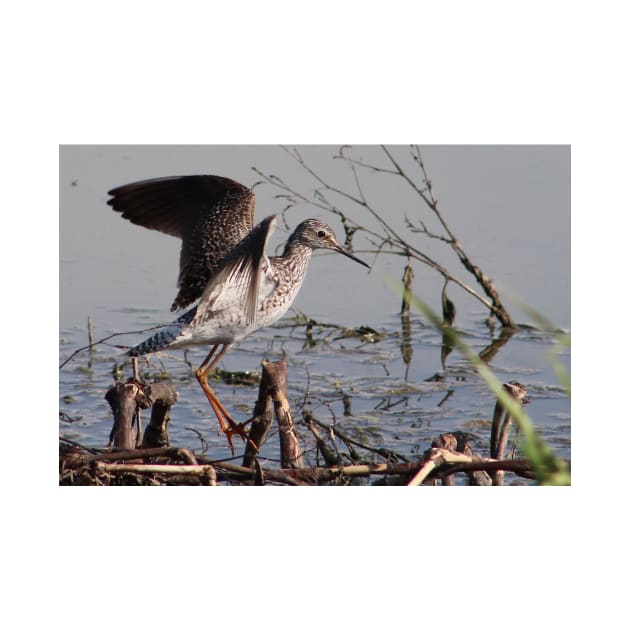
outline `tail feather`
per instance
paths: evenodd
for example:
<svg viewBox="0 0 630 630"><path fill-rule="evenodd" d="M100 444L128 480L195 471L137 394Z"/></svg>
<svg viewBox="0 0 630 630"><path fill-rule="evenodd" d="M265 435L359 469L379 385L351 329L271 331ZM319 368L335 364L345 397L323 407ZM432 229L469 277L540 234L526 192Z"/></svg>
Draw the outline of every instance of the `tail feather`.
<svg viewBox="0 0 630 630"><path fill-rule="evenodd" d="M181 331L181 327L170 326L167 328L160 331L128 351L128 355L132 357L156 352L166 348L177 338Z"/></svg>
<svg viewBox="0 0 630 630"><path fill-rule="evenodd" d="M152 353L165 349L171 345L182 333L185 328L193 319L197 309L195 306L172 323L144 341L132 348L127 352L128 356L134 357Z"/></svg>

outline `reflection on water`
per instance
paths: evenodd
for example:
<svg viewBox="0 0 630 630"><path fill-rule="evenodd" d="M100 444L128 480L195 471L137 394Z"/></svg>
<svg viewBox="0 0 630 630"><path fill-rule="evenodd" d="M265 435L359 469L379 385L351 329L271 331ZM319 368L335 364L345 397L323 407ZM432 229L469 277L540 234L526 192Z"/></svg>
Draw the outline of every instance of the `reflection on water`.
<svg viewBox="0 0 630 630"><path fill-rule="evenodd" d="M513 335L515 331L512 329L502 328L498 337L497 338L493 338L489 345L482 349L479 353L479 357L484 363L489 364L494 358L501 348L501 347L505 345Z"/></svg>
<svg viewBox="0 0 630 630"><path fill-rule="evenodd" d="M401 355L403 362L405 365L405 380L408 380L409 370L413 355L413 351L411 335L411 320L408 312L403 311L401 315L401 337L402 341L400 347Z"/></svg>

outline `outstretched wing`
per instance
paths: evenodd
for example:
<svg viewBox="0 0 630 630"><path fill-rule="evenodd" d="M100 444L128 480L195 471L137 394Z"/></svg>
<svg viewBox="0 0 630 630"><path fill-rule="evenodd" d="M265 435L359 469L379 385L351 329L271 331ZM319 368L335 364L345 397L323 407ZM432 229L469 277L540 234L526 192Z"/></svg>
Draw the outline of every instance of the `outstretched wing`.
<svg viewBox="0 0 630 630"><path fill-rule="evenodd" d="M110 190L108 204L125 218L135 224L181 238L180 269L178 281L179 291L170 310L186 307L199 298L220 262L252 229L255 204L255 196L252 191L236 181L224 177L209 175L194 175L169 177L145 180L124 185Z"/></svg>
<svg viewBox="0 0 630 630"><path fill-rule="evenodd" d="M247 325L256 327L260 282L265 253L266 244L276 224L276 215L271 215L262 221L227 255L218 268L203 292L198 305L193 325L200 323L208 317L220 302L243 304L243 310Z"/></svg>

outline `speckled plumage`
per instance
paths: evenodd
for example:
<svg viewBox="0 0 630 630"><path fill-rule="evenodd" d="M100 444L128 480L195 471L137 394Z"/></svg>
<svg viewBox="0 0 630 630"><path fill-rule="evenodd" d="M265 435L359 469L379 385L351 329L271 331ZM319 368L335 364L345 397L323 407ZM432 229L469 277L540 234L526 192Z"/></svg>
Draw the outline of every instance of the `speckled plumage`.
<svg viewBox="0 0 630 630"><path fill-rule="evenodd" d="M306 220L298 226L289 239L281 256L267 258L264 254L264 247L276 221L275 216L265 218L217 268L202 295L198 304L171 324L131 350L130 355L135 356L155 352L163 349L205 344L234 344L259 328L269 326L283 316L295 299L304 279L313 249L324 248L345 252L337 245L331 228L323 222L315 219ZM258 285L255 302L256 310L254 317L247 319L247 291L252 285L253 279L246 273L255 269L258 265L248 263L247 256L259 260Z"/></svg>
<svg viewBox="0 0 630 630"><path fill-rule="evenodd" d="M251 190L231 179L212 175L194 175L149 179L121 186L108 191L112 198L107 202L116 211L121 212L123 217L138 225L159 231L182 239L178 284L179 290L170 310L182 309L191 304L199 298L217 265L252 229L255 204L255 196Z"/></svg>

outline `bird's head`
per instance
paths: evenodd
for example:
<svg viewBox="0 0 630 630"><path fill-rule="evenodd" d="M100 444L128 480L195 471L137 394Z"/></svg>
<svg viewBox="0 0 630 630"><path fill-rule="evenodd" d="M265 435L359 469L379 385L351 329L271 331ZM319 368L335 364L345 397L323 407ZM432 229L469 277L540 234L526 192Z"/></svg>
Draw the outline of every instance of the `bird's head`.
<svg viewBox="0 0 630 630"><path fill-rule="evenodd" d="M291 237L291 239L299 242L313 249L328 249L342 254L360 264L369 268L368 264L348 252L339 244L331 227L324 222L317 219L307 219L298 225Z"/></svg>

